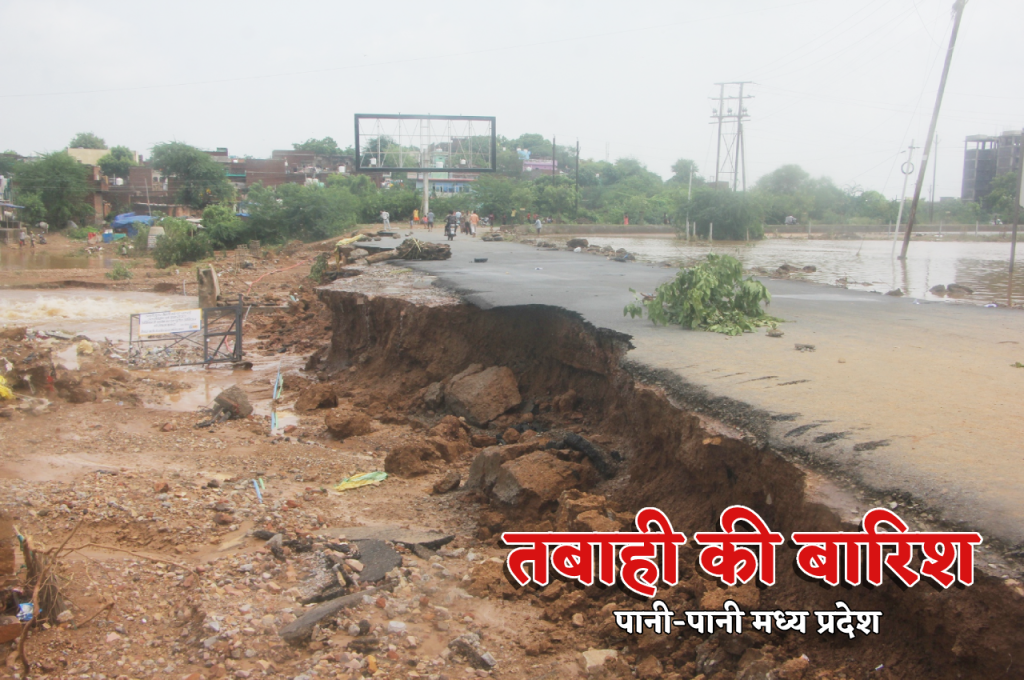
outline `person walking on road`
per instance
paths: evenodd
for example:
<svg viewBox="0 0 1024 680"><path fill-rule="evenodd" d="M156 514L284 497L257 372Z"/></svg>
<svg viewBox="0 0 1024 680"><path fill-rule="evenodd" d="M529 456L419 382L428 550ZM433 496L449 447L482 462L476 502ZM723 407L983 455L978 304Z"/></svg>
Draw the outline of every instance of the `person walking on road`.
<svg viewBox="0 0 1024 680"><path fill-rule="evenodd" d="M480 219L477 213L473 211L470 216L471 236L475 237L477 232L477 228L479 224Z"/></svg>
<svg viewBox="0 0 1024 680"><path fill-rule="evenodd" d="M380 215L382 219L383 223L384 230L390 230L390 214L386 211L381 211Z"/></svg>
<svg viewBox="0 0 1024 680"><path fill-rule="evenodd" d="M534 225L535 226L538 237L541 235L542 227L542 222L539 216L538 216Z"/></svg>
<svg viewBox="0 0 1024 680"><path fill-rule="evenodd" d="M429 211L427 214L427 230L432 231L434 224L434 219L435 217L433 212Z"/></svg>

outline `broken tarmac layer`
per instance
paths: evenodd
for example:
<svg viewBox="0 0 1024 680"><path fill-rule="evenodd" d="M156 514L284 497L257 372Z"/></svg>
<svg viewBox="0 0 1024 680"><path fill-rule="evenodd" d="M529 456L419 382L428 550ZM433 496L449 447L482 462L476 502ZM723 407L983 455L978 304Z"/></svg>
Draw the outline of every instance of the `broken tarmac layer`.
<svg viewBox="0 0 1024 680"><path fill-rule="evenodd" d="M866 491L874 504L898 503L900 512L982 532L988 545L1007 553L1024 552L1024 469L1021 465L1017 406L1024 401L1024 383L1012 365L1020 360L1024 317L1018 310L912 300L795 281L763 280L773 297L768 312L784 319L781 338L768 337L764 330L735 337L655 326L648 321L623 317L622 308L633 299L629 287L648 293L673 276L675 270L560 250L540 250L516 243L482 243L477 239L456 238L451 261L409 263L414 270L437 276L440 287L458 292L467 302L485 309L542 303L578 313L595 326L629 334L635 347L626 357L635 378L664 387L681 407L726 423L846 486ZM821 499L853 517L865 509L855 498L826 495ZM1014 574L1016 567L990 555L1004 574ZM815 352L796 352L795 344L815 345ZM486 264L473 263L477 257L488 257Z"/></svg>
<svg viewBox="0 0 1024 680"><path fill-rule="evenodd" d="M309 302L309 328L264 325L266 354L302 335L308 344L332 343L308 362L322 371L286 374L286 401L309 395L298 426L285 437L268 438L265 419L231 420L205 431L193 429L204 414L172 414L102 401L58 406L41 421L22 413L3 423L5 476L21 478L42 459L86 458L78 473L36 483L0 478L5 502L21 530L56 546L85 512L81 537L91 543L135 552L132 556L95 546L81 549L91 560L67 558L78 621L115 596L116 610L76 629L67 622L30 637L30 658L52 673L142 677L262 676L357 677L377 670L389 677L450 677L472 671L507 678L569 678L587 671L608 677L806 677L997 677L1020 640L1020 587L982 575L969 590L941 593L885 587L841 592L852 608L884 610L881 635L849 642L810 635L623 636L609 612L638 605L618 589L577 589L558 582L541 591L512 588L504 576L498 532L509 529L628 530L634 511L649 503L664 508L678 529L709 529L726 503L747 502L777 531L852 528L805 496L818 478L722 426L676 409L659 389L640 385L619 366L626 338L595 329L560 310L541 307L480 311L430 287L430 280L403 267L376 266L321 293L329 310ZM404 563L378 584L362 584L327 617L293 647L280 637L286 627L316 610L328 572L352 579L362 572L350 560L359 540L339 537L354 526L381 523L440 528L456 537L432 555L394 544ZM658 592L673 609L717 608L729 595L744 607L822 609L840 596L780 570L776 587L722 590L692 570L697 552L686 546L680 586ZM505 367L513 374L521 404L481 429L442 414L453 383L487 369ZM336 493L328 487L355 473L389 466L398 468L383 485ZM577 433L619 464L612 479L604 479L587 454L563 443ZM454 473L475 488L437 495L432 491ZM494 482L472 475L474 462L496 458ZM251 528L282 535L280 559ZM310 334L325 313L334 319L332 337ZM325 425L367 423L370 430L358 435ZM262 505L251 487L257 475L267 481ZM59 436L40 439L39 421ZM267 388L243 377L247 393ZM776 562L793 561L787 549ZM332 537L315 534L338 526Z"/></svg>

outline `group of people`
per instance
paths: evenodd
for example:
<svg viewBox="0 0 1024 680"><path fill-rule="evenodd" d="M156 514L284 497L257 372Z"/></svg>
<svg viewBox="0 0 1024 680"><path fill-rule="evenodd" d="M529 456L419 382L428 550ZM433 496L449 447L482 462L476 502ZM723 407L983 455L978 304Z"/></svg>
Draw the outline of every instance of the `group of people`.
<svg viewBox="0 0 1024 680"><path fill-rule="evenodd" d="M445 234L448 240L453 240L461 226L462 234L475 237L479 225L481 221L479 215L475 211L464 213L460 211L449 211L445 221ZM485 225L489 220L491 218L485 218Z"/></svg>
<svg viewBox="0 0 1024 680"><path fill-rule="evenodd" d="M19 237L19 248L24 248L27 241L31 249L34 248L36 243L36 237L31 229L22 228ZM40 244L46 244L45 230L41 228L38 238Z"/></svg>

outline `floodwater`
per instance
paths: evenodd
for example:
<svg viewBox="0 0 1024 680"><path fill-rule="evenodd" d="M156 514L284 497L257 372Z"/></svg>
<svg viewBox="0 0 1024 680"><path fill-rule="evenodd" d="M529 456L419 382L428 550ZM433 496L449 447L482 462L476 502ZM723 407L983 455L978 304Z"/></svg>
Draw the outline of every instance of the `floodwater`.
<svg viewBox="0 0 1024 680"><path fill-rule="evenodd" d="M20 290L0 290L0 325L20 325L42 330L62 331L73 334L81 333L99 339L107 337L113 340L128 340L131 314L194 308L198 305L195 297L144 292L114 291L82 289Z"/></svg>
<svg viewBox="0 0 1024 680"><path fill-rule="evenodd" d="M972 288L976 293L960 300L977 303L1006 303L1010 242L966 242L919 241L911 242L906 263L895 259L890 240L812 240L789 238L779 238L753 242L714 242L713 252L735 256L748 270L759 266L771 271L786 263L799 267L814 265L817 272L795 274L791 277L832 285L847 283L848 288L885 293L898 287L912 297L934 300L950 299L927 292L934 285L956 283ZM592 245L624 248L642 261L691 265L713 250L706 241L691 244L669 235L629 236L595 236L586 236ZM1015 266L1014 304L1024 304L1024 278L1019 261ZM575 236L553 235L544 240L563 242ZM897 255L901 243L896 243Z"/></svg>
<svg viewBox="0 0 1024 680"><path fill-rule="evenodd" d="M109 256L82 256L51 253L46 251L45 247L39 246L35 249L25 248L0 248L0 270L7 271L39 270L46 269L111 269L115 260L112 252Z"/></svg>

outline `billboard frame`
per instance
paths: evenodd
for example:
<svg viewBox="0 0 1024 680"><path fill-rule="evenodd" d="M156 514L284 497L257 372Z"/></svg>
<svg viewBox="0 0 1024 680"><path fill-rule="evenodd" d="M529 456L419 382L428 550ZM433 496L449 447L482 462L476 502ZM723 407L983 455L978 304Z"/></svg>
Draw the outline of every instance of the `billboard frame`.
<svg viewBox="0 0 1024 680"><path fill-rule="evenodd" d="M354 128L355 172L370 172L374 173L385 172L414 172L485 173L496 172L496 116L461 116L398 114L378 114L356 113L354 117ZM360 118L371 119L404 120L436 120L459 121L475 121L488 122L490 126L490 167L484 168L446 168L411 166L375 166L371 168L361 168L360 125Z"/></svg>

